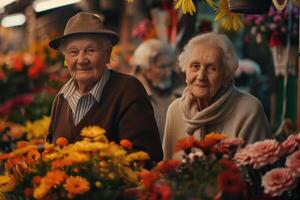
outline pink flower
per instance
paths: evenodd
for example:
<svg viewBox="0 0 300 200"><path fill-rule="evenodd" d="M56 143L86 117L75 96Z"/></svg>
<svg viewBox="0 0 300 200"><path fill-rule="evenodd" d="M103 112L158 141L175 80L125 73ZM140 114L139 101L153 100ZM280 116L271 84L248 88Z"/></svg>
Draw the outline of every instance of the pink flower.
<svg viewBox="0 0 300 200"><path fill-rule="evenodd" d="M223 146L227 148L233 147L236 147L243 144L244 143L243 139L239 138L227 138L221 141L221 145L225 145Z"/></svg>
<svg viewBox="0 0 300 200"><path fill-rule="evenodd" d="M285 164L288 168L292 170L293 174L298 177L300 176L300 150L297 151L291 155L287 157L286 163Z"/></svg>
<svg viewBox="0 0 300 200"><path fill-rule="evenodd" d="M298 145L297 141L297 137L299 136L296 135L291 135L283 142L282 142L280 146L281 146L281 151L282 151L281 153L282 155L287 154L289 154L295 151Z"/></svg>
<svg viewBox="0 0 300 200"><path fill-rule="evenodd" d="M278 160L280 153L280 146L278 142L276 140L272 139L267 139L269 140L265 140L254 143L252 148L251 155L251 164L253 164L253 168L258 169L268 164L272 164Z"/></svg>
<svg viewBox="0 0 300 200"><path fill-rule="evenodd" d="M273 196L274 197L282 195L284 192L292 188L296 180L295 175L294 177L290 169L286 168L276 168L278 169L274 169L266 173L262 178L262 185L264 188L264 192Z"/></svg>
<svg viewBox="0 0 300 200"><path fill-rule="evenodd" d="M238 166L242 166L251 165L252 155L251 157L252 147L254 145L247 145L247 146L241 149L235 154L234 159L236 162Z"/></svg>

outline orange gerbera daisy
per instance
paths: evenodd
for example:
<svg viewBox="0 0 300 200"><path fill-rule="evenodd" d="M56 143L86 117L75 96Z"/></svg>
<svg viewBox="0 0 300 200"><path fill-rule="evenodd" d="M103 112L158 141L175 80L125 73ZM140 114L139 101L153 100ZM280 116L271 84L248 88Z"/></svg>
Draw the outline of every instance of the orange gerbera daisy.
<svg viewBox="0 0 300 200"><path fill-rule="evenodd" d="M31 149L27 154L27 158L28 158L34 161L38 160L42 157L41 156L38 150L34 149Z"/></svg>
<svg viewBox="0 0 300 200"><path fill-rule="evenodd" d="M72 165L72 161L70 160L65 159L63 160L56 160L51 163L51 165L53 169L58 168L63 168L61 167Z"/></svg>
<svg viewBox="0 0 300 200"><path fill-rule="evenodd" d="M76 194L74 195L81 194L82 194L90 190L90 185L88 181L84 178L79 176L73 177L75 176L69 176L71 177L67 178L65 185L64 183L64 188L71 194Z"/></svg>
<svg viewBox="0 0 300 200"><path fill-rule="evenodd" d="M178 140L175 145L175 152L182 150L186 151L190 149L195 146L196 142L195 138L193 136L189 136Z"/></svg>
<svg viewBox="0 0 300 200"><path fill-rule="evenodd" d="M56 170L52 170L54 171L49 171L46 175L46 177L44 177L43 182L50 186L50 187L54 187L58 186L63 183L63 182L67 176L65 172L64 171Z"/></svg>

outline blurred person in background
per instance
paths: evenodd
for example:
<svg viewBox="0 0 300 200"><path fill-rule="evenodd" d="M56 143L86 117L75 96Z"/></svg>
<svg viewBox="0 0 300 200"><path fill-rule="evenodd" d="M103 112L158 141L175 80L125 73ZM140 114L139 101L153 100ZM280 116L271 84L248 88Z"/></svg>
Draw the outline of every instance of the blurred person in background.
<svg viewBox="0 0 300 200"><path fill-rule="evenodd" d="M175 72L176 54L175 48L168 44L161 41L157 39L149 39L140 44L135 51L132 58L132 63L136 68L135 75L141 82L145 88L149 96L154 109L155 116L159 129L161 140L163 139L163 135L167 108L172 101L181 96L183 89L183 82L180 76Z"/></svg>
<svg viewBox="0 0 300 200"><path fill-rule="evenodd" d="M129 139L133 144L135 149L147 152L153 161L158 161L162 159L162 149L157 126L155 121L153 109L149 100L146 92L141 83L134 77L111 70L107 70L107 64L110 60L112 47L118 43L119 39L118 34L103 27L103 20L99 15L85 12L79 12L68 20L65 30L63 35L53 39L49 43L50 47L63 53L71 77L68 82L64 85L57 95L52 106L50 127L47 139L53 143L60 137L65 137L71 144L81 139L80 132L85 127L95 125L99 126L106 130L106 135L108 139L118 143L122 139Z"/></svg>
<svg viewBox="0 0 300 200"><path fill-rule="evenodd" d="M186 81L187 85L183 93L183 96L175 100L169 107L167 113L166 124L163 143L164 159L181 159L181 152L173 152L176 141L184 137L191 135L198 139L202 138L207 134L212 132L223 133L229 138L236 137L240 137L247 143L251 143L271 137L271 129L261 103L258 99L251 95L242 92L235 87L233 80L235 72L238 66L238 60L233 45L226 35L211 32L196 36L190 40L179 57L179 64L181 68L186 74Z"/></svg>

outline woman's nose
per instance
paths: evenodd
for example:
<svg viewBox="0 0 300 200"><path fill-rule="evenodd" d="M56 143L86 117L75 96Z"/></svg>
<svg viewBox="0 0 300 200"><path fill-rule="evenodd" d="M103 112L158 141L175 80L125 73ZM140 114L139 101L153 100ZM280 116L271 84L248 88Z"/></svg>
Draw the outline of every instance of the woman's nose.
<svg viewBox="0 0 300 200"><path fill-rule="evenodd" d="M195 77L199 80L206 80L207 78L207 74L205 69L204 68L200 68L197 73L197 77Z"/></svg>

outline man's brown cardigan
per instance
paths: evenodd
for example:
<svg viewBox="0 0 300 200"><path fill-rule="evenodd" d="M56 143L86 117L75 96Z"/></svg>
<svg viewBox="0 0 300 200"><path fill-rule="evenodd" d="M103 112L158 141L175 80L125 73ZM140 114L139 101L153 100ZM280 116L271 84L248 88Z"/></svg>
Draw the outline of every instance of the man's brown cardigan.
<svg viewBox="0 0 300 200"><path fill-rule="evenodd" d="M74 125L72 118L72 111L66 99L64 99L63 94L59 94L54 101L51 114L51 120L47 140L53 143L57 138L62 136L67 138L70 143L73 143L81 139L80 132L84 127L91 125L97 125L105 129L108 139L118 142L122 139L127 139L134 143L134 149L143 150L149 153L153 161L158 161L162 159L162 149L158 129L155 121L153 109L149 100L146 92L142 85L136 78L110 70L110 77L104 88L100 99L100 103L95 103L83 118L77 125Z"/></svg>

